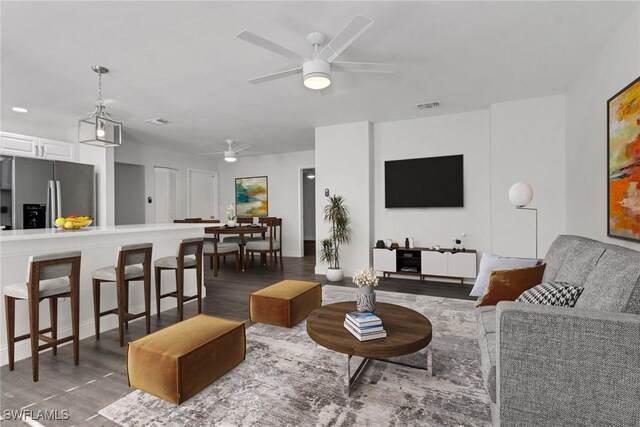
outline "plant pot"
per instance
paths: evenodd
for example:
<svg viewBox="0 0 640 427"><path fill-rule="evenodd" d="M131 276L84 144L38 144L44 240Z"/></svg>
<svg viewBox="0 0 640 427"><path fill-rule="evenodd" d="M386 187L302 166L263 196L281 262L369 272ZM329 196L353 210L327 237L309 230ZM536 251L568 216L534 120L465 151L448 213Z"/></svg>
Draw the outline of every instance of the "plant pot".
<svg viewBox="0 0 640 427"><path fill-rule="evenodd" d="M375 312L376 296L373 286L369 285L365 286L359 287L356 295L357 310L360 312Z"/></svg>
<svg viewBox="0 0 640 427"><path fill-rule="evenodd" d="M326 274L326 276L328 280L333 282L342 281L344 277L342 269L338 269L328 268Z"/></svg>
<svg viewBox="0 0 640 427"><path fill-rule="evenodd" d="M235 220L228 220L227 225L229 227L235 227L237 224Z"/></svg>

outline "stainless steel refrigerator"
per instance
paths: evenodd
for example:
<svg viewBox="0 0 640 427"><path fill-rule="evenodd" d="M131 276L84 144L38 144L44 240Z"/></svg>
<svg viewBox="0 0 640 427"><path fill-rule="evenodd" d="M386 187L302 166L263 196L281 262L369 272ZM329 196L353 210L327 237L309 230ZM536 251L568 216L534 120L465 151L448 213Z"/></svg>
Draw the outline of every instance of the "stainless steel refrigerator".
<svg viewBox="0 0 640 427"><path fill-rule="evenodd" d="M1 157L0 162L0 187L2 194L0 210L0 224L6 229L13 229L53 227L56 217L79 216L84 215L96 218L96 191L94 165L17 157Z"/></svg>

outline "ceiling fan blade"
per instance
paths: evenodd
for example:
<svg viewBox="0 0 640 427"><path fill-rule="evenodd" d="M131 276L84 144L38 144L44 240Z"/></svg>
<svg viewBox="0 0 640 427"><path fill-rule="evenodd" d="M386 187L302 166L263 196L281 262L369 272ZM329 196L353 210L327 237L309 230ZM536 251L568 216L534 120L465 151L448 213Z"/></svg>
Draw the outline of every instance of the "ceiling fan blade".
<svg viewBox="0 0 640 427"><path fill-rule="evenodd" d="M395 70L391 64L377 63L348 62L347 62L335 62L331 64L331 71L348 72L378 73L395 73Z"/></svg>
<svg viewBox="0 0 640 427"><path fill-rule="evenodd" d="M244 151L245 150L251 147L251 145L249 144L242 144L233 147L233 151L238 152Z"/></svg>
<svg viewBox="0 0 640 427"><path fill-rule="evenodd" d="M286 48L248 31L244 30L238 34L237 37L238 38L263 48L275 53L296 61L301 62L306 61L306 58Z"/></svg>
<svg viewBox="0 0 640 427"><path fill-rule="evenodd" d="M256 84L267 82L273 80L280 78L302 73L302 67L296 68L278 72L260 77L248 80L249 83Z"/></svg>
<svg viewBox="0 0 640 427"><path fill-rule="evenodd" d="M334 88L333 85L331 85L327 87L317 91L319 92L321 96L330 96L335 94Z"/></svg>
<svg viewBox="0 0 640 427"><path fill-rule="evenodd" d="M196 153L199 155L221 155L225 153L223 151L219 151L217 152L206 152Z"/></svg>
<svg viewBox="0 0 640 427"><path fill-rule="evenodd" d="M373 19L360 15L356 15L345 27L341 29L339 33L321 50L315 58L324 60L331 62L334 60L348 47L365 31L373 24Z"/></svg>

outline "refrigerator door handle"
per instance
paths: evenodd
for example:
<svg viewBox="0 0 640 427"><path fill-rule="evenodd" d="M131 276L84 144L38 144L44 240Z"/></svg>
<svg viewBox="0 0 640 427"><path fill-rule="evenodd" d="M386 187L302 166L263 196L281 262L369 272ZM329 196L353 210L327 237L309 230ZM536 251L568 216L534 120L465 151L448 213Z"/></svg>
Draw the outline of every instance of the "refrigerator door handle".
<svg viewBox="0 0 640 427"><path fill-rule="evenodd" d="M54 201L54 191L55 193L54 185L52 180L48 181L47 198L46 210L47 224L48 229L54 226L55 220L55 210L53 205Z"/></svg>
<svg viewBox="0 0 640 427"><path fill-rule="evenodd" d="M60 181L56 181L56 201L57 217L62 217L61 195L61 186Z"/></svg>

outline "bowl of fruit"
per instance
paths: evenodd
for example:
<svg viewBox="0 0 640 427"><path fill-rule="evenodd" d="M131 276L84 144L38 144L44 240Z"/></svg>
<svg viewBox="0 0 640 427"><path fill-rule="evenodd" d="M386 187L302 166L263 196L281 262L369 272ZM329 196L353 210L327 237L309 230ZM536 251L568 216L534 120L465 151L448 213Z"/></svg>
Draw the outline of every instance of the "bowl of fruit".
<svg viewBox="0 0 640 427"><path fill-rule="evenodd" d="M71 215L67 217L60 217L55 220L55 225L61 230L75 230L83 228L88 226L92 224L93 220L90 216L79 216Z"/></svg>

